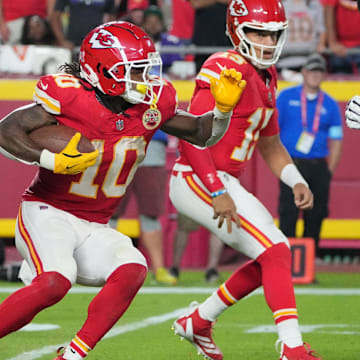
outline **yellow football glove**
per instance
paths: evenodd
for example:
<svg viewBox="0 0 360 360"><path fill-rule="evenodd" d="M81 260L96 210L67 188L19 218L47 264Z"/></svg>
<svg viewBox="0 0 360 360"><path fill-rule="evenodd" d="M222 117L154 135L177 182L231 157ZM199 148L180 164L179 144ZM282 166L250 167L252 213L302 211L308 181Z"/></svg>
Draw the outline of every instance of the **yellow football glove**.
<svg viewBox="0 0 360 360"><path fill-rule="evenodd" d="M44 167L52 171L57 174L72 175L80 173L84 171L89 167L95 164L98 154L98 149L90 153L82 153L78 151L77 146L81 138L81 134L78 131L71 139L63 150L58 153L53 153L47 150L46 149L42 151L40 159L40 166Z"/></svg>
<svg viewBox="0 0 360 360"><path fill-rule="evenodd" d="M216 103L216 106L221 112L226 113L231 111L237 104L244 89L246 85L246 81L242 79L242 73L235 70L236 69L230 68L232 69L223 69L220 75L220 79L210 78L210 89Z"/></svg>

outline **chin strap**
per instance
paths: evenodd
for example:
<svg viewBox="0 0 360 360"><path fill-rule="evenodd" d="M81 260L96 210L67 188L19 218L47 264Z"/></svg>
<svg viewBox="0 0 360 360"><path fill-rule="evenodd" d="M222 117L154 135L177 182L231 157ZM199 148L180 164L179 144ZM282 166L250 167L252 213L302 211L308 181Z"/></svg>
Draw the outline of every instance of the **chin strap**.
<svg viewBox="0 0 360 360"><path fill-rule="evenodd" d="M142 102L145 98L145 94L140 93L138 90L134 90L133 89L129 90L125 90L125 92L121 95L120 96L126 101L132 104L137 104Z"/></svg>

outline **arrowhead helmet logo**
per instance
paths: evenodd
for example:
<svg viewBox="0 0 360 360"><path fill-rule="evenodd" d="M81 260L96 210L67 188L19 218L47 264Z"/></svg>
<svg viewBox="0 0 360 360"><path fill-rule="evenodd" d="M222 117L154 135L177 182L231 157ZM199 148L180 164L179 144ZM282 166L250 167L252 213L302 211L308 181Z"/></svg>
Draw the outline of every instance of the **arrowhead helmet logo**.
<svg viewBox="0 0 360 360"><path fill-rule="evenodd" d="M123 49L117 37L115 36L110 32L104 29L100 29L99 31L94 33L91 37L89 41L89 42L92 46L91 47L95 49L117 48Z"/></svg>
<svg viewBox="0 0 360 360"><path fill-rule="evenodd" d="M233 0L230 4L229 10L230 8L230 14L233 16L245 16L249 14L248 10L243 0Z"/></svg>

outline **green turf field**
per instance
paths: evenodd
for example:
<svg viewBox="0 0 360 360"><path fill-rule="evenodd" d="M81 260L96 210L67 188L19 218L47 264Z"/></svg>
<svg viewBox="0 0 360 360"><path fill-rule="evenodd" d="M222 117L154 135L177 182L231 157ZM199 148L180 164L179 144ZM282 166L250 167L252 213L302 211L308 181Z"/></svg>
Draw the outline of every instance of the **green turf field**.
<svg viewBox="0 0 360 360"><path fill-rule="evenodd" d="M157 287L152 285L150 278L127 312L108 335L88 356L89 360L186 360L199 359L194 349L187 341L180 342L178 337L172 334L171 325L175 317L193 300L203 301L212 290L203 284L203 272L183 272L180 285L173 287ZM308 342L327 360L360 360L360 273L318 273L317 278L319 283L315 285L296 286L298 308L304 341ZM94 296L94 288L76 287L59 304L40 313L34 320L28 331L20 331L0 340L0 360L52 360L55 356L55 351L58 346L69 341L79 329L85 319L88 304ZM272 319L272 315L265 302L262 293L258 292L235 305L224 313L215 326L214 337L224 354L224 360L279 360L273 344L277 338ZM19 287L20 283L15 284L0 282L0 301L6 297L13 287ZM41 325L46 328L41 331Z"/></svg>

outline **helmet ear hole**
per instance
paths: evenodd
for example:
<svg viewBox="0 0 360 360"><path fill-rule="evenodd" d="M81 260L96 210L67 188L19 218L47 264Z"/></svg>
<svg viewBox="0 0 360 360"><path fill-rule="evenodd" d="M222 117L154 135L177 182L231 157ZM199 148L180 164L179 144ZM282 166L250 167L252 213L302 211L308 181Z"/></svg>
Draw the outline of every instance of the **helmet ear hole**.
<svg viewBox="0 0 360 360"><path fill-rule="evenodd" d="M108 90L108 95L116 96L117 95L122 95L125 91L125 82L120 82L122 83L114 83Z"/></svg>

